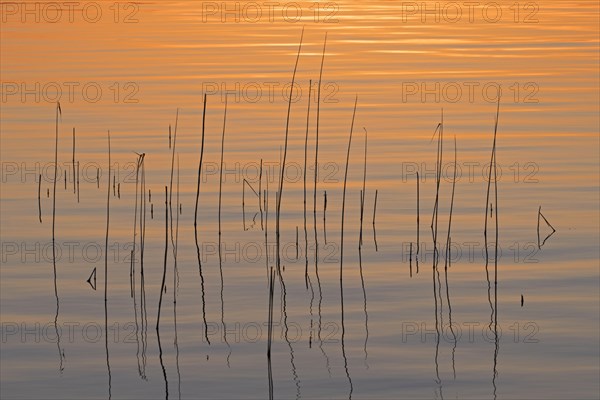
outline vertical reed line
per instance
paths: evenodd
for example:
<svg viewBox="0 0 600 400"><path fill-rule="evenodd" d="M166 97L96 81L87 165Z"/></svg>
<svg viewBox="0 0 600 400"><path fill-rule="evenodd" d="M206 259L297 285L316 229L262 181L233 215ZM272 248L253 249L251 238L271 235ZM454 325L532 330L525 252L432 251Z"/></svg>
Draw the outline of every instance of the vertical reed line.
<svg viewBox="0 0 600 400"><path fill-rule="evenodd" d="M376 189L374 201L373 214L372 222L373 230L373 235L376 253L378 251L378 247L376 237L376 229L375 225L376 221L376 214L378 195L378 190Z"/></svg>
<svg viewBox="0 0 600 400"><path fill-rule="evenodd" d="M344 238L344 226L345 204L347 182L348 168L350 153L352 138L353 129L356 110L357 104L357 100L358 96L356 96L350 131L349 138L347 153L344 181L343 189L341 223L340 250L340 287L343 293L343 288L342 284L343 278L343 260ZM342 313L343 311L343 301L342 303Z"/></svg>
<svg viewBox="0 0 600 400"><path fill-rule="evenodd" d="M307 187L307 158L309 129L310 117L311 96L312 88L312 80L309 80L309 86L308 99L307 112L306 127L304 147L304 154L303 195L303 215L305 242L305 252L307 252L307 243L308 239L307 232L307 219L306 215L307 211L307 195L306 191ZM305 270L305 285L308 290L308 260L306 257Z"/></svg>
<svg viewBox="0 0 600 400"><path fill-rule="evenodd" d="M54 323L55 331L57 338L57 347L58 349L60 362L59 367L61 374L63 370L63 363L64 355L60 345L60 336L58 328L59 302L57 283L56 251L55 238L56 203L56 189L58 165L58 148L59 126L59 117L62 116L62 110L59 102L57 102L56 113L55 142L53 192L52 230L52 246L53 268L53 274L54 290L56 302L56 311ZM47 192L49 195L49 188Z"/></svg>
<svg viewBox="0 0 600 400"><path fill-rule="evenodd" d="M267 188L264 192L264 196L263 201L264 199L265 221L265 230L264 228L265 244L266 266L266 271L268 276L269 272L269 259L268 236L268 208L269 204L268 197L268 174L267 176Z"/></svg>
<svg viewBox="0 0 600 400"><path fill-rule="evenodd" d="M367 164L367 148L368 134L367 129L363 127L365 133L364 152L364 163L363 182L363 186L361 194L360 211L360 229L359 246L362 246L363 242L363 219L365 202L366 194L366 186Z"/></svg>
<svg viewBox="0 0 600 400"><path fill-rule="evenodd" d="M420 250L420 190L419 186L420 184L420 180L418 170L416 176L416 204L417 209L416 224L417 224L416 231L416 258L415 256L416 262L416 273L418 274L419 270L418 265L418 258Z"/></svg>
<svg viewBox="0 0 600 400"><path fill-rule="evenodd" d="M363 308L365 316L365 339L363 347L364 355L364 362L366 369L370 369L367 361L368 357L368 353L367 349L369 334L368 323L367 300L365 282L363 273L362 262L362 247L360 244L358 248L359 260L359 270L360 274L362 291L363 295ZM363 198L361 195L361 201Z"/></svg>
<svg viewBox="0 0 600 400"><path fill-rule="evenodd" d="M457 169L457 156L456 135L454 138L454 168L452 186L452 190L450 208L449 212L448 227L446 246L446 253L444 270L446 287L446 298L448 306L449 324L451 333L453 334L454 344L452 355L453 376L455 380L456 378L455 360L454 358L457 342L457 338L452 323L452 309L450 299L448 277L448 268L451 262L451 228L453 209L455 192Z"/></svg>
<svg viewBox="0 0 600 400"><path fill-rule="evenodd" d="M195 242L197 253L198 266L201 284L202 298L202 312L204 327L203 325L204 334L206 341L210 345L207 329L206 311L205 292L205 281L202 268L200 247L198 241L198 231L197 224L199 199L202 169L205 138L205 125L206 111L207 97L205 92L204 97L203 105L202 126L200 152L200 157L198 167L197 187L195 204L194 219L194 230Z"/></svg>
<svg viewBox="0 0 600 400"><path fill-rule="evenodd" d="M272 341L273 319L273 308L274 286L275 273L272 267L271 267L269 275L269 288L268 311L268 330L267 351L268 377L269 399L273 400L273 383L272 372L271 353ZM268 249L267 252L268 255Z"/></svg>
<svg viewBox="0 0 600 400"><path fill-rule="evenodd" d="M137 228L137 211L138 203L139 181L140 165L143 159L143 155L136 153L138 155L136 165L135 190L135 197L133 231L133 238L131 255L130 264L130 295L134 300L134 309L136 321L137 321L137 309L135 306L135 263Z"/></svg>
<svg viewBox="0 0 600 400"><path fill-rule="evenodd" d="M77 201L79 204L80 200L80 181L79 179L80 165L79 161L77 161ZM119 199L120 197L120 182L119 184Z"/></svg>
<svg viewBox="0 0 600 400"><path fill-rule="evenodd" d="M141 204L140 213L140 275L140 314L142 325L142 331L141 335L142 341L142 367L140 373L142 379L147 380L145 371L146 367L147 332L147 313L145 285L144 264L145 233L146 223L146 199L145 195L146 191L145 180L145 163L142 161L141 172L141 187L140 200Z"/></svg>
<svg viewBox="0 0 600 400"><path fill-rule="evenodd" d="M220 164L219 188L218 209L218 225L219 245L220 247L220 241L222 232L221 229L221 219L222 197L222 183L223 167L224 151L225 131L227 108L227 93L225 99L225 105L223 121L223 128L222 132Z"/></svg>
<svg viewBox="0 0 600 400"><path fill-rule="evenodd" d="M179 362L178 330L177 329L177 299L179 287L179 276L177 260L178 244L179 218L180 212L176 213L175 240L173 255L174 254L173 286L173 312L174 334L174 345L176 356L176 369L178 381L178 398L181 399L181 376ZM176 202L179 209L180 207L179 195L180 193L180 176L179 153L177 155L177 161Z"/></svg>
<svg viewBox="0 0 600 400"><path fill-rule="evenodd" d="M42 223L42 219L41 202L41 188L42 176L43 175L39 174L38 189L38 206L39 222Z"/></svg>
<svg viewBox="0 0 600 400"><path fill-rule="evenodd" d="M173 248L173 251L175 251L174 246L173 218L172 202L173 188L174 165L175 161L176 140L177 134L178 120L179 108L176 112L176 117L174 130L173 137L172 149L171 168L170 176L169 193L169 201L168 199L169 210L170 228L171 244Z"/></svg>
<svg viewBox="0 0 600 400"><path fill-rule="evenodd" d="M344 360L344 365L348 382L349 380L350 390L349 397L351 398L353 387L352 381L349 374L347 358L345 352L345 343L344 339L345 335L344 312L343 289L343 272L344 228L345 204L347 183L348 169L352 137L354 123L358 96L356 96L355 101L349 137L346 162L344 179L342 203L341 220L340 245L340 269L339 273L340 277L341 311L341 341L342 353Z"/></svg>
<svg viewBox="0 0 600 400"><path fill-rule="evenodd" d="M75 162L75 129L73 126L72 135L72 158L73 178L73 192L75 195L76 191L76 181ZM65 176L66 178L66 174L65 172Z"/></svg>
<svg viewBox="0 0 600 400"><path fill-rule="evenodd" d="M413 244L414 243L410 242L409 253L409 275L412 279L413 274L412 261L412 254Z"/></svg>
<svg viewBox="0 0 600 400"><path fill-rule="evenodd" d="M440 315L440 325L443 326L443 303L441 291L441 282L438 268L439 260L438 237L439 198L439 194L441 179L443 160L443 139L444 119L443 110L442 108L441 121L438 125L438 129L436 129L438 136L437 161L436 164L436 193L434 209L432 216L431 229L432 229L434 246L434 261L433 266L434 270L434 274L437 274Z"/></svg>
<svg viewBox="0 0 600 400"><path fill-rule="evenodd" d="M246 180L244 177L242 184L243 188L242 193L242 207L243 231L246 231L245 218L245 194Z"/></svg>
<svg viewBox="0 0 600 400"><path fill-rule="evenodd" d="M318 257L318 245L316 215L317 199L316 195L317 191L318 173L318 159L319 137L320 115L321 86L322 81L322 77L324 62L327 39L327 32L326 32L324 41L323 48L319 77L317 96L316 128L315 135L315 146L314 179L313 202L314 229L315 237L315 259L319 258Z"/></svg>
<svg viewBox="0 0 600 400"><path fill-rule="evenodd" d="M493 155L494 159L494 188L496 212L495 219L495 242L494 277L494 329L495 345L493 367L493 373L492 382L494 389L494 397L496 400L496 391L497 389L495 380L498 374L497 367L497 358L499 350L498 319L498 298L497 294L498 284L498 245L499 237L498 214L498 193L497 184L498 180L497 173L496 143L494 143ZM497 127L499 116L497 116L496 123L496 127ZM499 110L500 97L498 99L498 108ZM495 138L496 136L496 128L495 133Z"/></svg>
<svg viewBox="0 0 600 400"><path fill-rule="evenodd" d="M496 115L492 149L490 157L490 162L486 197L485 210L484 232L485 252L485 263L486 277L488 285L488 302L491 310L489 327L490 329L493 322L493 318L495 311L491 298L491 284L489 274L489 258L487 229L488 227L488 206L490 199L490 194L492 174L492 169L495 162L495 155L497 131L499 115L499 111L500 99L498 99L497 110Z"/></svg>
<svg viewBox="0 0 600 400"><path fill-rule="evenodd" d="M327 194L326 189L323 193L323 225L324 237L324 241L325 245L327 244L326 227L326 221L327 201Z"/></svg>
<svg viewBox="0 0 600 400"><path fill-rule="evenodd" d="M229 354L231 353L231 348L228 342L227 338L224 311L224 280L222 264L222 249L221 238L222 234L221 225L222 195L222 185L223 181L222 177L223 173L224 148L226 123L227 107L227 93L225 99L225 104L223 122L223 127L221 145L220 172L219 188L218 211L218 236L219 240L218 245L219 259L220 281L221 286L220 288L221 310L221 319L223 330L223 338L229 349ZM229 355L228 356L227 361L229 366Z"/></svg>
<svg viewBox="0 0 600 400"><path fill-rule="evenodd" d="M111 157L110 134L109 130L107 135L108 141L108 169L107 194L106 221L105 251L104 285L104 305L105 327L105 345L106 359L108 375L109 399L111 398L111 386L112 378L109 360L108 337L108 306L107 302L108 294L108 245L109 235L110 213L110 179Z"/></svg>
<svg viewBox="0 0 600 400"><path fill-rule="evenodd" d="M130 295L133 300L134 310L134 314L136 329L136 344L137 346L136 355L138 366L138 373L143 379L142 366L140 356L139 328L137 304L135 261L137 234L137 218L138 200L139 187L140 169L144 155L136 153L138 155L136 164L135 195L133 240L130 263ZM140 206L140 218L142 217L142 211L143 203ZM140 309L140 315L143 325L143 318L142 309ZM140 221L140 226L142 225L141 220Z"/></svg>
<svg viewBox="0 0 600 400"><path fill-rule="evenodd" d="M294 87L296 73L301 50L304 31L304 27L302 31L295 64L293 72L287 111L285 134L284 148L279 180L279 185L276 210L276 236L277 258L277 269L278 273L281 273L280 268L280 222L281 200L283 196L283 192L285 169L285 165L287 156L287 152L289 129L289 125L291 110L292 98Z"/></svg>
<svg viewBox="0 0 600 400"><path fill-rule="evenodd" d="M259 181L258 196L259 208L261 216L261 230L264 230L263 216L262 195L262 185L263 165L263 161L261 157L260 164Z"/></svg>
<svg viewBox="0 0 600 400"><path fill-rule="evenodd" d="M163 295L165 291L165 286L167 267L168 246L169 240L169 219L168 198L169 194L168 190L168 186L165 185L165 248L163 266L163 272L161 285L161 289L159 299L158 311L156 327L157 333L158 335L159 330L161 311Z"/></svg>

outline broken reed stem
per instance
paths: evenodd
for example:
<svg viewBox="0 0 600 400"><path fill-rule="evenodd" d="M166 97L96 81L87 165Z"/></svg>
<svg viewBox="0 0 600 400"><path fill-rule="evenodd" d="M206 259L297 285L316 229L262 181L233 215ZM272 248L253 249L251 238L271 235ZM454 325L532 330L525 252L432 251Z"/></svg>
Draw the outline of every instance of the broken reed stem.
<svg viewBox="0 0 600 400"><path fill-rule="evenodd" d="M277 269L280 274L280 256L279 252L280 248L280 222L281 200L283 196L283 192L285 169L285 165L287 156L287 152L289 131L289 125L293 92L294 88L295 78L303 40L304 29L303 27L302 31L295 64L293 72L287 111L284 146L283 157L281 165L279 184L276 212L276 234L277 256Z"/></svg>
<svg viewBox="0 0 600 400"><path fill-rule="evenodd" d="M375 226L376 220L377 198L378 200L378 189L376 189L374 202L373 215L372 221L372 225Z"/></svg>

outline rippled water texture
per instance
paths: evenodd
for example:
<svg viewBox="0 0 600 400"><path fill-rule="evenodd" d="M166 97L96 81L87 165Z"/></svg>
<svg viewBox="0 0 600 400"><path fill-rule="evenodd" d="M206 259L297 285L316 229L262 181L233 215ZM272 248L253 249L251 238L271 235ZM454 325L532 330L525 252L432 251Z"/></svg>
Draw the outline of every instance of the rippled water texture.
<svg viewBox="0 0 600 400"><path fill-rule="evenodd" d="M594 1L496 2L444 2L356 1L281 3L164 1L133 4L107 2L2 4L1 46L2 96L1 133L2 182L1 359L2 398L268 398L545 398L597 398L599 394L599 190L599 57L598 3ZM285 144L289 94L302 31L303 35L290 111L287 150ZM57 101L59 101L56 195L53 190ZM195 216L204 117L204 147L197 212ZM280 169L283 158L286 166L280 202ZM315 190L315 159L318 121L317 185ZM321 82L319 76L326 33L327 37ZM498 102L499 106L495 153L493 147ZM109 170L107 131L111 147Z"/></svg>

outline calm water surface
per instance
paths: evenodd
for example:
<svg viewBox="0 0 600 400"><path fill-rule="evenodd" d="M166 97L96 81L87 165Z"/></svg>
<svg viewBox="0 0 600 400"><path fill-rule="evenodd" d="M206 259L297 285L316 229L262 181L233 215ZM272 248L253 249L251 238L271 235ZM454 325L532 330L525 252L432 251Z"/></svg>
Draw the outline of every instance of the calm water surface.
<svg viewBox="0 0 600 400"><path fill-rule="evenodd" d="M545 398L597 398L599 394L599 190L598 4L594 1L510 2L483 3L473 9L461 2L390 2L280 3L270 12L266 3L227 2L228 10L240 9L221 22L221 3L184 1L82 4L53 24L53 10L40 8L40 22L21 20L22 10L3 9L1 45L2 97L1 136L2 144L1 393L3 398L268 398L271 377L274 398ZM281 274L274 281L271 374L267 357L270 267L276 267L276 204L291 79L303 27L304 32L291 111L280 229ZM136 205L136 153L145 153L146 216L143 287L140 272L140 204ZM439 192L437 269L430 223L436 200L436 126L443 120L444 142ZM57 88L61 91L56 199L56 278L53 273L52 230L55 124ZM168 230L167 264L159 333L156 325L165 254L165 186L172 186L173 243ZM201 136L203 92L207 94L204 153L198 212L199 267L193 226ZM498 89L502 88L496 149L497 202L492 181L490 200L486 201ZM348 171L343 234L343 283L340 287L342 192L355 95L358 99ZM318 183L313 204L317 91L325 33L327 37L319 114ZM452 218L450 267L445 261L453 178L455 137L458 163ZM312 80L307 152L307 230L304 234L304 159L308 98ZM365 132L369 131L362 245L359 250L361 192L363 183ZM220 229L219 238L219 200L222 130L226 96L228 102L224 145ZM79 164L79 200L74 192L72 128L76 129L75 159ZM419 175L420 246L417 272L417 171ZM80 13L92 6L103 14L94 24ZM135 239L135 285L133 298L129 268ZM105 245L107 190L110 203L108 250ZM488 211L488 276L483 230ZM553 229L538 217L538 208L556 231L540 246ZM96 269L96 291L85 281ZM110 177L106 136L111 131ZM172 249L177 240L177 273ZM104 283L108 289L105 321ZM169 147L169 125L175 149Z"/></svg>

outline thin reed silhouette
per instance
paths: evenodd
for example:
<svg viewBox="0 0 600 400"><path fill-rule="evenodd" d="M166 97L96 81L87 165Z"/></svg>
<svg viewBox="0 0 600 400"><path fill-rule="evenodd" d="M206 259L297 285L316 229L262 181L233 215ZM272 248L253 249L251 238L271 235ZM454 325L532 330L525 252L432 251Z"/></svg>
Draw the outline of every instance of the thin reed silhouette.
<svg viewBox="0 0 600 400"><path fill-rule="evenodd" d="M179 225L179 213L177 213L175 227L175 240L173 252L174 259L173 278L173 312L174 334L174 340L173 344L175 349L175 354L177 378L177 384L178 398L181 399L181 376L179 360L178 330L177 327L177 299L179 288L179 276L177 259L178 247ZM180 176L179 153L177 155L177 167L176 196L176 204L180 206L179 198L180 192Z"/></svg>
<svg viewBox="0 0 600 400"><path fill-rule="evenodd" d="M72 135L72 158L73 178L73 194L77 193L76 192L76 175L75 166L76 168L75 159L75 145L76 141L75 137L75 129L73 126ZM65 174L65 179L66 177L66 172Z"/></svg>
<svg viewBox="0 0 600 400"><path fill-rule="evenodd" d="M207 95L204 94L201 137L200 154L198 169L197 182L194 217L194 234L197 256L199 273L201 285L203 328L205 339L209 345L211 344L208 336L207 327L206 311L205 290L205 281L202 267L200 247L198 241L198 228L197 224L198 218L198 212L200 189L202 171L203 157L204 153L205 133L206 106L207 102Z"/></svg>
<svg viewBox="0 0 600 400"><path fill-rule="evenodd" d="M109 237L110 215L110 179L111 157L110 132L109 130L107 135L108 141L108 172L107 195L106 218L105 254L104 277L104 306L105 328L104 336L105 338L105 348L108 377L108 397L111 398L112 394L112 378L109 358L108 337L109 333L108 328L108 257L109 249L108 245Z"/></svg>
<svg viewBox="0 0 600 400"><path fill-rule="evenodd" d="M222 249L221 238L222 234L221 223L222 198L223 168L225 136L227 109L227 94L225 97L225 102L221 143L220 173L219 180L218 216L218 246L219 260L220 282L221 317L221 322L223 329L223 338L229 350L227 358L227 363L229 368L229 359L231 352L231 347L227 339L227 331L225 323L224 302L224 279L222 263Z"/></svg>
<svg viewBox="0 0 600 400"><path fill-rule="evenodd" d="M360 229L359 242L359 246L363 246L363 220L365 203L366 193L366 187L367 165L367 152L368 134L367 129L363 127L365 133L364 142L364 159L363 180L363 184L361 193L360 210Z"/></svg>
<svg viewBox="0 0 600 400"><path fill-rule="evenodd" d="M457 344L457 337L452 322L452 308L450 299L448 277L448 269L451 264L451 227L456 183L457 167L457 156L456 135L454 138L454 168L452 184L452 190L449 214L447 236L445 262L444 269L445 279L446 299L448 307L449 325L453 338L452 362L453 374L454 379L456 379L455 358L455 352Z"/></svg>
<svg viewBox="0 0 600 400"><path fill-rule="evenodd" d="M58 320L60 305L58 293L57 277L56 254L55 226L56 218L56 189L58 166L58 149L59 127L59 119L62 115L61 105L57 101L56 110L55 141L54 164L53 194L52 217L52 248L53 270L53 275L54 291L56 303L56 310L54 322L54 326L57 339L57 347L59 355L59 370L61 374L64 369L63 365L64 357L64 352L61 347L60 338L60 333L58 327ZM49 188L47 191L49 197Z"/></svg>
<svg viewBox="0 0 600 400"><path fill-rule="evenodd" d="M378 190L376 189L374 201L373 212L372 224L373 228L373 236L376 253L378 251L378 247L376 235L376 214L377 206L378 194Z"/></svg>
<svg viewBox="0 0 600 400"><path fill-rule="evenodd" d="M496 142L499 114L500 99L498 99L496 114L492 149L490 157L490 167L488 177L488 181L485 206L484 232L485 252L485 266L486 278L488 286L488 301L490 308L490 319L489 330L493 322L493 317L495 313L491 298L491 283L489 275L489 261L488 238L487 232L488 226L488 204L490 204L490 194L492 174L496 161L495 157L496 151ZM496 219L497 217L497 209L496 211Z"/></svg>
<svg viewBox="0 0 600 400"><path fill-rule="evenodd" d="M362 245L359 240L358 252L359 258L359 269L361 281L361 285L363 297L363 306L365 318L365 339L363 349L365 355L364 362L366 369L370 369L367 361L368 355L367 347L369 335L368 323L367 300L366 290L362 264ZM364 195L361 191L360 201L361 199L361 207L364 206Z"/></svg>
<svg viewBox="0 0 600 400"><path fill-rule="evenodd" d="M38 183L38 210L39 222L42 223L42 219L41 200L41 188L42 176L43 175L39 174Z"/></svg>
<svg viewBox="0 0 600 400"><path fill-rule="evenodd" d="M276 245L277 253L276 258L277 262L276 265L278 274L281 274L280 243L280 224L281 202L283 195L285 168L287 153L289 130L289 126L294 86L297 68L302 46L304 27L302 31L295 64L292 76L287 112L283 156L280 166L280 171L277 201L276 206Z"/></svg>
<svg viewBox="0 0 600 400"><path fill-rule="evenodd" d="M416 177L416 226L416 254L415 258L416 264L416 273L419 274L418 258L420 250L420 189L419 187L420 183L419 174L417 170Z"/></svg>
<svg viewBox="0 0 600 400"><path fill-rule="evenodd" d="M323 225L324 241L325 245L327 244L327 240L326 231L327 233L326 226L326 222L327 202L327 191L324 191L323 194Z"/></svg>
<svg viewBox="0 0 600 400"><path fill-rule="evenodd" d="M268 330L267 351L268 379L269 399L273 400L274 396L274 390L272 372L271 350L272 346L273 320L273 309L274 291L274 287L275 273L272 267L271 267L269 275L269 285L268 308ZM268 249L267 252L268 255Z"/></svg>
<svg viewBox="0 0 600 400"><path fill-rule="evenodd" d="M175 125L173 135L172 151L171 164L170 181L169 186L169 201L168 199L169 210L170 230L171 244L174 255L175 250L174 241L173 218L172 198L173 192L173 182L175 161L176 141L177 136L178 120L179 109L177 109L176 114Z"/></svg>
<svg viewBox="0 0 600 400"><path fill-rule="evenodd" d="M158 312L157 316L156 329L157 333L159 332L160 320L162 304L163 294L165 291L166 278L167 268L167 263L169 240L169 216L168 201L169 191L168 186L165 186L165 248L163 266L163 272L162 277L161 288L159 297ZM159 341L159 347L160 345L160 339Z"/></svg>
<svg viewBox="0 0 600 400"><path fill-rule="evenodd" d="M307 109L306 129L305 133L304 152L303 185L303 224L305 240L305 251L306 255L305 270L305 285L308 290L308 282L309 278L308 273L308 260L307 256L308 248L307 221L306 212L307 214L307 166L308 144L310 117L311 96L312 88L312 80L309 80L308 102Z"/></svg>
<svg viewBox="0 0 600 400"><path fill-rule="evenodd" d="M348 143L346 162L344 178L341 215L340 244L340 264L339 273L340 279L341 329L341 341L342 353L344 361L344 367L350 388L349 393L349 398L352 398L353 386L348 368L348 362L345 350L345 331L344 316L343 283L343 266L344 244L344 227L345 205L347 183L348 169L354 123L356 112L358 95L356 96L352 118Z"/></svg>

